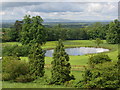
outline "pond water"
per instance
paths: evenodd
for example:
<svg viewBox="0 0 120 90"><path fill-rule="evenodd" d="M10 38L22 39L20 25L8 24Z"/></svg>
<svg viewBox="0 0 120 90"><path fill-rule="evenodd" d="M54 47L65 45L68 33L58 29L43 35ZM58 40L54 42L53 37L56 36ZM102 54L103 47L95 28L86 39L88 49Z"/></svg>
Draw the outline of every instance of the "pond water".
<svg viewBox="0 0 120 90"><path fill-rule="evenodd" d="M105 52L109 51L109 49L100 48L86 47L79 47L77 48L67 48L64 50L68 53L67 54L75 56L80 55L90 54L94 53L98 53ZM52 57L54 50L52 48L51 50L47 50L45 55L48 57Z"/></svg>

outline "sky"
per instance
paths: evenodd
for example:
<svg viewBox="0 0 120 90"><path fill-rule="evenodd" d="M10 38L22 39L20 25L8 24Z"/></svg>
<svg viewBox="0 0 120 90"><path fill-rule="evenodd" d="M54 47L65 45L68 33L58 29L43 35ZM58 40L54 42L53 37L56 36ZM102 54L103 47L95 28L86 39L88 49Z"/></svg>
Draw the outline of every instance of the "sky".
<svg viewBox="0 0 120 90"><path fill-rule="evenodd" d="M2 20L21 20L26 15L37 16L37 15L42 17L44 19L42 20L47 20L54 19L52 20L62 19L60 20L64 19L73 21L88 20L113 20L118 18L118 2L0 2L0 3L2 6L2 10L0 12L0 17L2 17Z"/></svg>

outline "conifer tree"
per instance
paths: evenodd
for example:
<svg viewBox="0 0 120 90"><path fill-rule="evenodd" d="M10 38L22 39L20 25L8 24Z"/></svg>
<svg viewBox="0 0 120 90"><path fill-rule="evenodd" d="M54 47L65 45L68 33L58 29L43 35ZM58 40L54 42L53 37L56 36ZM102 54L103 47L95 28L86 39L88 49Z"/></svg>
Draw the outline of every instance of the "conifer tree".
<svg viewBox="0 0 120 90"><path fill-rule="evenodd" d="M71 68L69 61L69 57L67 53L65 51L64 46L61 40L59 40L58 44L55 49L53 55L53 59L55 59L51 62L52 66L52 69L51 74L52 72L51 83L49 84L61 84L67 81L70 81L71 79L75 79L74 78L73 74L72 76L70 76L70 72Z"/></svg>
<svg viewBox="0 0 120 90"><path fill-rule="evenodd" d="M30 71L30 75L33 75L34 77L35 78L44 76L44 66L45 62L44 61L45 55L45 51L43 51L40 44L37 43L35 44L31 47L31 49L29 53L29 57Z"/></svg>

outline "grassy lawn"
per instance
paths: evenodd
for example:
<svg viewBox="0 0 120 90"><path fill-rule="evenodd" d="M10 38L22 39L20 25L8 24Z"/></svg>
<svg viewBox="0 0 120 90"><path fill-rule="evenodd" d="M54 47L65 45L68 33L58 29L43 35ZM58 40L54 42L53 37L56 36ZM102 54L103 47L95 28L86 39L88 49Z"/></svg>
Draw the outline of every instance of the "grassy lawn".
<svg viewBox="0 0 120 90"><path fill-rule="evenodd" d="M75 83L79 81L82 77L83 72L80 70L75 70L75 68L78 68L74 66L76 65L85 66L83 65L87 66L87 64L89 57L92 54L87 55L77 56L70 56L70 62L72 66L72 68L71 75L72 73L75 77L77 79L73 82ZM54 85L44 85L40 83L32 83L34 82L28 83L16 83L6 82L7 81L3 82L3 88L65 88L67 87L60 85L62 86ZM70 41L65 41L64 43L65 47L97 47L93 40L68 40ZM109 52L104 52L109 55L109 56L113 61L117 61L118 49L118 45L116 44L107 44L105 40L104 39L104 43L99 46L105 48L111 49L110 50ZM46 49L50 49L55 48L55 47L57 43L56 41L48 41L42 48ZM52 57L45 57L45 63L46 65L51 64L52 59L53 61ZM20 43L16 42L7 42L5 43L1 43L4 45L2 46L7 45L13 45L18 44L16 45L21 45ZM50 68L48 68L47 70L46 68L45 77L46 75L49 79L51 75ZM21 58L23 61L28 62L28 57L21 57Z"/></svg>

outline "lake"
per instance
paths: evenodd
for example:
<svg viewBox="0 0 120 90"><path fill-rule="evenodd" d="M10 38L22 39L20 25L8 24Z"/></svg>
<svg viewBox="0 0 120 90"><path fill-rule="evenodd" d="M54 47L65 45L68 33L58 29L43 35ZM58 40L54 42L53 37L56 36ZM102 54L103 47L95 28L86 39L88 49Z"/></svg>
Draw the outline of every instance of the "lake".
<svg viewBox="0 0 120 90"><path fill-rule="evenodd" d="M106 52L110 50L108 49L101 48L87 47L79 47L77 48L66 48L65 51L66 51L68 55L74 55L72 56L83 55L88 54L97 53ZM48 57L52 57L54 50L52 48L51 50L47 50L45 55Z"/></svg>

